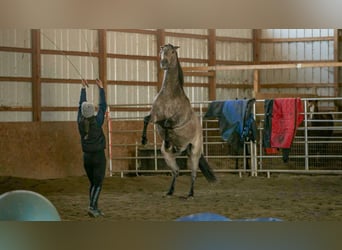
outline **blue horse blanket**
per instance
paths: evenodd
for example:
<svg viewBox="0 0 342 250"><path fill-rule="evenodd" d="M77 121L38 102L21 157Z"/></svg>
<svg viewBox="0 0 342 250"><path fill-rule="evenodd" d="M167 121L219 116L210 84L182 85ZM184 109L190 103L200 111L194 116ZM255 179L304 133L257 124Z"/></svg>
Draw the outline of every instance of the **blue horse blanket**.
<svg viewBox="0 0 342 250"><path fill-rule="evenodd" d="M224 141L226 141L237 149L243 146L244 141L255 141L256 137L256 126L254 118L252 111L253 104L255 101L255 99L236 99L238 100L215 101L211 102L205 115L203 119L207 119L211 117L219 118L219 124L221 136Z"/></svg>

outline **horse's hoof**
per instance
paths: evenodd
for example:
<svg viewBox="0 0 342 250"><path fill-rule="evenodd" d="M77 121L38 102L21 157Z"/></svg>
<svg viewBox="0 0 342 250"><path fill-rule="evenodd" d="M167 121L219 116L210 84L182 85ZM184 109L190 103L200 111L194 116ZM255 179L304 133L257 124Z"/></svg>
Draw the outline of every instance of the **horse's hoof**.
<svg viewBox="0 0 342 250"><path fill-rule="evenodd" d="M142 142L141 140L142 145L146 145L147 143L147 138L142 138Z"/></svg>

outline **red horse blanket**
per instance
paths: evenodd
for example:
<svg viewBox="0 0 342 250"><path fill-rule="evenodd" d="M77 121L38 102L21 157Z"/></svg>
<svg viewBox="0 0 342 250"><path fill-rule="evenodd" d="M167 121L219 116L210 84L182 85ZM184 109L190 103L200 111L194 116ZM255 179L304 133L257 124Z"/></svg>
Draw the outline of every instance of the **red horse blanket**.
<svg viewBox="0 0 342 250"><path fill-rule="evenodd" d="M272 122L271 143L271 147L278 148L290 148L291 145L296 132L297 127L300 125L304 118L303 111L302 101L298 98L280 98L278 99L274 99L273 105Z"/></svg>

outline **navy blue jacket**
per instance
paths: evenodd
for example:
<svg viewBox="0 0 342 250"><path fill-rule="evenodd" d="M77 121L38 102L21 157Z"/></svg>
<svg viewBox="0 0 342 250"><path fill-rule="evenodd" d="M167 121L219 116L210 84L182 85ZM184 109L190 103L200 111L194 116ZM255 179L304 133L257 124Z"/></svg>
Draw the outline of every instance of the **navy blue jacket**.
<svg viewBox="0 0 342 250"><path fill-rule="evenodd" d="M103 88L99 88L99 101L98 110L97 114L89 118L83 117L81 111L81 106L83 102L87 101L86 94L86 89L82 88L81 90L77 120L79 132L81 137L81 141L82 147L83 152L96 152L105 149L106 145L105 137L102 128L104 122L105 114L107 106L105 98L105 93ZM87 134L85 127L87 122L89 127Z"/></svg>

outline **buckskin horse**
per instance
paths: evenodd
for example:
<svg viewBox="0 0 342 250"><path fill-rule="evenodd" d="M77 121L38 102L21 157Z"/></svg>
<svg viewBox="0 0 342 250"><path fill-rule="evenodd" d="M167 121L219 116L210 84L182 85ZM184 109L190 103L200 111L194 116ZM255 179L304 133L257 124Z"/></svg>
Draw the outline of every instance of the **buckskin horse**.
<svg viewBox="0 0 342 250"><path fill-rule="evenodd" d="M146 129L150 122L156 124L157 129L159 136L163 139L161 150L163 156L167 164L172 169L172 183L166 195L171 196L174 192L176 179L179 174L179 167L176 162L176 157L185 152L188 158L187 164L191 171L191 183L190 190L187 197L194 197L194 185L197 173L198 166L208 182L212 182L216 181L215 175L202 153L202 146L203 142L202 127L199 119L192 108L190 102L183 89L184 81L183 71L180 64L177 53L178 46L168 44L160 47L160 66L164 71L164 76L161 89L154 99L150 113L144 119L144 125L142 135L142 143L144 146L147 142Z"/></svg>

